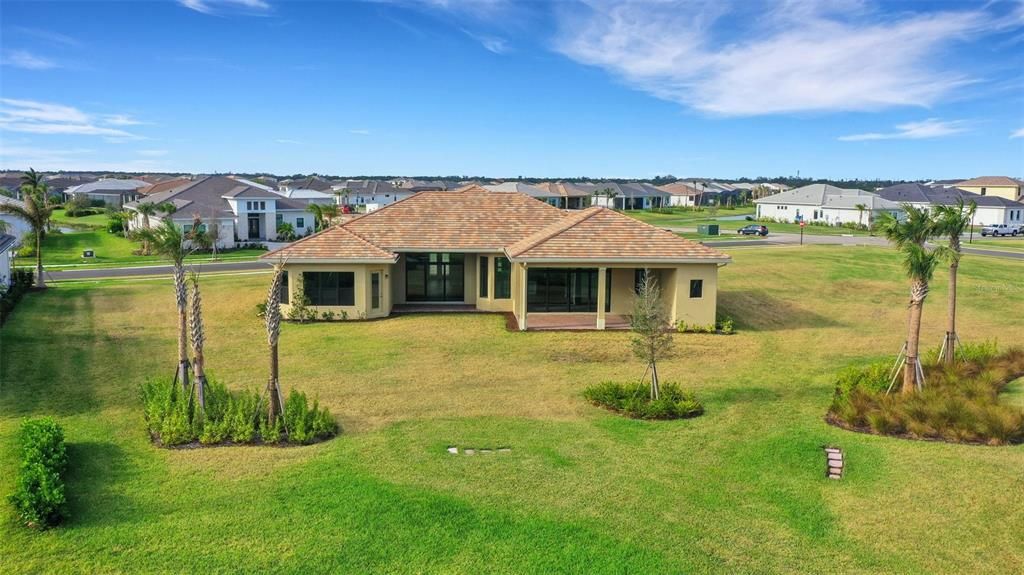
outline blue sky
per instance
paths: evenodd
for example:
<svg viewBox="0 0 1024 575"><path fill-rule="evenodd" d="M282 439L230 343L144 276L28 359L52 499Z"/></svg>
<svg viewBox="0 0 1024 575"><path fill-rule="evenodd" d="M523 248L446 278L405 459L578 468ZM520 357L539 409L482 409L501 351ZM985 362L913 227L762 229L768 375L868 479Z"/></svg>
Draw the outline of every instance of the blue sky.
<svg viewBox="0 0 1024 575"><path fill-rule="evenodd" d="M422 0L311 3L273 0L184 0L180 2L3 2L0 6L0 168L160 171L429 175L465 174L498 177L650 177L667 174L726 178L785 175L837 178L952 178L991 175L1024 176L1024 1L877 3L865 0L776 0L657 2L542 2Z"/></svg>

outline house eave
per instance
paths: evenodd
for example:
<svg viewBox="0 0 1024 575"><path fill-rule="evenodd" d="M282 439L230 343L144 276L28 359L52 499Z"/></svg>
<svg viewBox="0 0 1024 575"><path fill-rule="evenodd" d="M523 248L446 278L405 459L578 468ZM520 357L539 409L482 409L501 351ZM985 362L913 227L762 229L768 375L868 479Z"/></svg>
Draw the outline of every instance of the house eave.
<svg viewBox="0 0 1024 575"><path fill-rule="evenodd" d="M578 257L567 258L563 257L508 257L514 263L522 263L559 264L563 263L582 264L590 264L594 265L608 263L616 264L649 265L706 264L727 264L731 262L731 258L727 256L723 257L688 258L608 258Z"/></svg>
<svg viewBox="0 0 1024 575"><path fill-rule="evenodd" d="M260 257L264 261L269 265L274 265L280 260L284 260L285 265L296 264L393 264L397 262L397 257L393 258L309 258L287 257L274 256L273 252Z"/></svg>

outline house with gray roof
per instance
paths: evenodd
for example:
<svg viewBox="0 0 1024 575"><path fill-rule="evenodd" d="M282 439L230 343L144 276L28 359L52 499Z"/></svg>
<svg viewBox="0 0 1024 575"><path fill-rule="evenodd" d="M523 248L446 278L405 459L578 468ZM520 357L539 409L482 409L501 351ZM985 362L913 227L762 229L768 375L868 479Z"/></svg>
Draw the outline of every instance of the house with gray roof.
<svg viewBox="0 0 1024 575"><path fill-rule="evenodd" d="M966 205L974 204L976 207L972 222L974 226L982 226L1000 224L1024 224L1024 203L995 195L982 195L954 187L934 186L915 183L906 183L883 188L876 193L885 199L900 204L908 204L920 209L929 210L935 207L958 205L961 201Z"/></svg>
<svg viewBox="0 0 1024 575"><path fill-rule="evenodd" d="M136 213L129 225L130 229L145 227L147 218L137 212L140 203L169 204L176 208L172 214L158 214L148 218L151 227L159 224L161 220L168 219L186 231L190 232L197 219L205 228L216 223L219 248L235 247L239 243L278 241L278 229L281 224L290 224L298 236L312 234L315 226L313 213L309 209L310 200L286 197L275 191L230 177L220 176L206 176L126 204L125 208Z"/></svg>
<svg viewBox="0 0 1024 575"><path fill-rule="evenodd" d="M614 182L599 182L583 185L588 188L592 186L594 190L592 204L620 210L647 209L666 207L670 204L671 194L651 184L640 182L618 184Z"/></svg>
<svg viewBox="0 0 1024 575"><path fill-rule="evenodd" d="M805 222L819 222L831 225L855 224L862 225L869 225L882 214L887 213L899 217L902 212L899 204L885 199L877 194L858 189L839 188L828 184L812 184L755 200L757 218L765 218L774 221L794 223Z"/></svg>
<svg viewBox="0 0 1024 575"><path fill-rule="evenodd" d="M147 187L151 184L142 180L105 178L96 181L69 187L64 190L63 194L66 201L74 197L84 197L91 201L102 201L108 206L120 208L127 202L137 200L140 196L140 190Z"/></svg>

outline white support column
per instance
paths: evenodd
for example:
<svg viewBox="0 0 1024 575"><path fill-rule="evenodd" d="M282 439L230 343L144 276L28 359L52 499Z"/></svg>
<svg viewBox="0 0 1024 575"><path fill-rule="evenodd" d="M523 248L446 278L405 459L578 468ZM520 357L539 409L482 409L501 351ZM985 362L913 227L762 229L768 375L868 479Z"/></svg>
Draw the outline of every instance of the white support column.
<svg viewBox="0 0 1024 575"><path fill-rule="evenodd" d="M521 313L520 330L524 331L528 328L527 318L528 314L527 309L528 284L527 277L527 265L524 261L520 267L519 280L521 288L520 289L520 299Z"/></svg>
<svg viewBox="0 0 1024 575"><path fill-rule="evenodd" d="M597 308L597 313L596 328L599 330L604 330L606 321L605 312L607 284L607 268L603 267L598 267L598 285Z"/></svg>

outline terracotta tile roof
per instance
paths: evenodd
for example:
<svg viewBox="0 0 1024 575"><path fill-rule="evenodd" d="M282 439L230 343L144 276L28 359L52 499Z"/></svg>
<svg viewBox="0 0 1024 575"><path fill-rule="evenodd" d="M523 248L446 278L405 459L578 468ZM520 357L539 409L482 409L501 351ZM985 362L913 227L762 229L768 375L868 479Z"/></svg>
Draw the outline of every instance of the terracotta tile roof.
<svg viewBox="0 0 1024 575"><path fill-rule="evenodd" d="M1009 186L1018 187L1022 185L1022 182L1006 176L983 176L964 181L958 182L955 186Z"/></svg>
<svg viewBox="0 0 1024 575"><path fill-rule="evenodd" d="M265 254L260 258L273 260L282 259L308 259L331 260L335 259L354 260L369 260L393 262L398 258L396 254L375 245L340 224L294 242L280 249Z"/></svg>
<svg viewBox="0 0 1024 575"><path fill-rule="evenodd" d="M655 262L660 260L673 261L706 260L710 262L729 262L729 256L701 244L683 238L671 232L654 227L604 207L591 207L566 216L560 220L509 246L505 251L511 259L620 260L624 259Z"/></svg>
<svg viewBox="0 0 1024 575"><path fill-rule="evenodd" d="M522 194L506 194L490 192L478 186L468 186L457 191L421 192L346 222L343 226L358 233L374 244L393 251L416 249L444 251L493 249L498 250L561 218L563 211Z"/></svg>
<svg viewBox="0 0 1024 575"><path fill-rule="evenodd" d="M701 194L698 190L691 186L681 182L676 182L659 186L658 188L672 195L683 196L695 196Z"/></svg>

